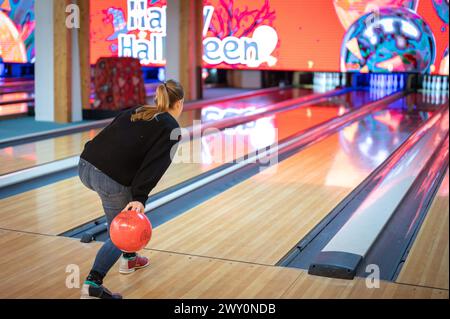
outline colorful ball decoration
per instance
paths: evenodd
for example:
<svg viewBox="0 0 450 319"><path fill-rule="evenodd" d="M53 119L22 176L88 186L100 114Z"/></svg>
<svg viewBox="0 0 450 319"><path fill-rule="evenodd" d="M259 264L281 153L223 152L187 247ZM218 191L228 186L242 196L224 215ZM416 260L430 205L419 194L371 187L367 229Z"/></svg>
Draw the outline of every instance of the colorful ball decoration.
<svg viewBox="0 0 450 319"><path fill-rule="evenodd" d="M430 28L423 19L411 10L403 8L381 8L376 16L372 13L365 14L350 26L344 37L341 48L341 72L415 72L428 73L435 60L436 48L434 36Z"/></svg>
<svg viewBox="0 0 450 319"><path fill-rule="evenodd" d="M448 24L449 22L449 0L433 0L432 2L435 10L437 14L444 23Z"/></svg>
<svg viewBox="0 0 450 319"><path fill-rule="evenodd" d="M25 45L23 41L20 36L20 34L12 20L2 11L0 11L0 55L5 62L13 62L22 63L27 62L27 57Z"/></svg>
<svg viewBox="0 0 450 319"><path fill-rule="evenodd" d="M397 8L401 7L410 9L416 12L418 0L332 0L338 17L341 23L346 30L357 20L362 16L368 13L379 10L381 8ZM443 0L447 1L448 4L448 0Z"/></svg>

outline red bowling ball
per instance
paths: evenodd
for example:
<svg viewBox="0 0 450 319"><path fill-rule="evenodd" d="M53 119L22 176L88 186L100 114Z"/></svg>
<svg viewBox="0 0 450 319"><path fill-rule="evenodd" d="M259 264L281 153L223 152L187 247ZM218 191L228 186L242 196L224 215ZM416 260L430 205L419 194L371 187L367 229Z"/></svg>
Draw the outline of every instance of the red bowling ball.
<svg viewBox="0 0 450 319"><path fill-rule="evenodd" d="M130 253L140 251L147 245L151 238L152 232L152 226L148 218L142 213L134 211L124 211L115 217L110 226L110 237L115 246L124 252Z"/></svg>

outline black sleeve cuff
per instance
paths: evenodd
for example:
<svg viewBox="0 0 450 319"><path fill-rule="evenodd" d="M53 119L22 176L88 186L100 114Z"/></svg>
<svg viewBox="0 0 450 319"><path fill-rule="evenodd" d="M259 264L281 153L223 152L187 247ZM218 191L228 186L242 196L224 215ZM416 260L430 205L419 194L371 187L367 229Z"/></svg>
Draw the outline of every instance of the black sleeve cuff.
<svg viewBox="0 0 450 319"><path fill-rule="evenodd" d="M142 203L145 208L146 202L148 200L148 196L133 196L132 201L137 201Z"/></svg>

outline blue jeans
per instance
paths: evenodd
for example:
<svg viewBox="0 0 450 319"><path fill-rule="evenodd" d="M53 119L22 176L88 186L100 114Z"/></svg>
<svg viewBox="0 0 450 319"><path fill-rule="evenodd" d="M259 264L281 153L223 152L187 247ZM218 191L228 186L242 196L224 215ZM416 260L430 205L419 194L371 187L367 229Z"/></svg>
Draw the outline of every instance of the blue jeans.
<svg viewBox="0 0 450 319"><path fill-rule="evenodd" d="M132 199L131 188L121 185L102 172L87 161L81 158L80 159L78 170L79 176L83 184L88 188L96 192L100 197L105 214L108 226L108 235L109 233L109 227L114 217L120 213ZM111 239L108 238L98 252L92 269L104 277L107 273L120 257L122 253L112 242Z"/></svg>

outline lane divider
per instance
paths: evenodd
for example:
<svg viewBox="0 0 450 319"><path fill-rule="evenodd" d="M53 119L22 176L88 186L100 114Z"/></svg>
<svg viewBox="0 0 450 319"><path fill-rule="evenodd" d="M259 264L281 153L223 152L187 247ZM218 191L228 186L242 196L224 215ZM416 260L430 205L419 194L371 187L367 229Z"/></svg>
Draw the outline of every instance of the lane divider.
<svg viewBox="0 0 450 319"><path fill-rule="evenodd" d="M430 208L444 179L448 169L449 159L449 137L447 136L446 140L439 146L419 175L415 180L412 186L404 197L383 231L382 235L379 237L363 260L357 271L356 276L368 276L365 270L369 264L376 264L383 270L380 274L380 279L384 280L395 281L401 270L415 241L423 223L427 217Z"/></svg>
<svg viewBox="0 0 450 319"><path fill-rule="evenodd" d="M351 217L321 251L310 265L308 273L314 275L345 279L353 279L358 267L373 245L393 215L396 209L410 188L421 171L435 151L437 146L448 136L449 125L448 114L448 107L444 106L423 124L383 163L382 167L372 181L374 186L358 208L354 211Z"/></svg>
<svg viewBox="0 0 450 319"><path fill-rule="evenodd" d="M30 168L7 174L0 176L0 188L6 187L20 183L37 178L50 174L66 170L77 166L79 161L79 156L76 156L36 166Z"/></svg>

